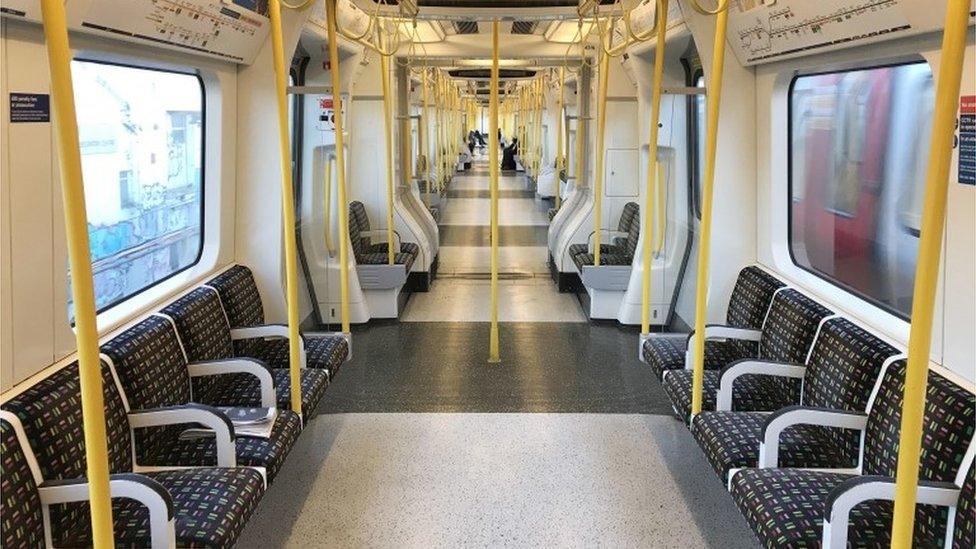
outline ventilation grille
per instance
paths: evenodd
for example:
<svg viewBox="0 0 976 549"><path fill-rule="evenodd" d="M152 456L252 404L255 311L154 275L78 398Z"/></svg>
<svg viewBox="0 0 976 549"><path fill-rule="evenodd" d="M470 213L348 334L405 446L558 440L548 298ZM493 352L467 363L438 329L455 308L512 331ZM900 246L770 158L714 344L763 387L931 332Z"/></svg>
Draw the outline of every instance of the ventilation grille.
<svg viewBox="0 0 976 549"><path fill-rule="evenodd" d="M457 34L477 34L479 31L478 23L474 21L455 21L454 26Z"/></svg>
<svg viewBox="0 0 976 549"><path fill-rule="evenodd" d="M511 34L521 34L526 35L533 34L536 28L537 28L538 22L534 21L516 21L512 23Z"/></svg>

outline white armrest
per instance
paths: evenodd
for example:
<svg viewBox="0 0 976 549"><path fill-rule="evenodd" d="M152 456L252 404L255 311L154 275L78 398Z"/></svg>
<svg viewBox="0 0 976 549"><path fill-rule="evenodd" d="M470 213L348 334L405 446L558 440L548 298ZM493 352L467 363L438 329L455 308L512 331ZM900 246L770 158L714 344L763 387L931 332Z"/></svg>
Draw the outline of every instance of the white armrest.
<svg viewBox="0 0 976 549"><path fill-rule="evenodd" d="M216 441L217 467L236 467L236 455L235 434L233 424L227 416L215 408L199 404L192 403L176 406L144 410L131 411L128 415L129 423L131 429L183 424L188 423L198 423L203 425L214 432Z"/></svg>
<svg viewBox="0 0 976 549"><path fill-rule="evenodd" d="M762 334L761 330L734 327L723 325L714 324L705 326L705 340L716 339L734 339L759 342ZM688 340L686 349L685 369L689 370L693 369L693 365L692 354L696 344L697 334L693 332L687 335Z"/></svg>
<svg viewBox="0 0 976 549"><path fill-rule="evenodd" d="M740 377L747 374L761 374L792 378L803 378L806 368L802 365L791 364L768 361L746 359L734 363L726 367L721 373L719 390L716 403L716 411L728 411L732 410L733 387L736 380Z"/></svg>
<svg viewBox="0 0 976 549"><path fill-rule="evenodd" d="M379 238L383 238L382 242L386 243L387 229L370 229L372 230L360 231L359 235L360 237ZM402 241L402 239L398 231L394 230L394 243L397 247L397 251L399 251L399 246Z"/></svg>
<svg viewBox="0 0 976 549"><path fill-rule="evenodd" d="M842 549L847 547L847 542L850 513L854 507L864 502L876 500L894 501L896 485L894 478L878 476L859 476L850 479L842 483L831 492L826 502L822 536L823 549ZM917 505L932 505L951 508L957 505L960 492L960 488L950 482L930 482L920 481L917 488Z"/></svg>
<svg viewBox="0 0 976 549"><path fill-rule="evenodd" d="M137 501L148 509L149 516L150 541L152 549L159 549L175 547L176 543L174 510L171 496L161 484L147 476L130 473L110 475L110 494L112 498L127 498ZM90 500L90 487L86 478L61 481L46 481L38 487L39 494L42 504L45 508L43 513L45 524L49 522L49 513L47 507L58 504L86 501ZM50 525L46 524L45 533L49 535ZM49 547L52 540L47 539Z"/></svg>
<svg viewBox="0 0 976 549"><path fill-rule="evenodd" d="M601 229L601 235L605 238L611 238L615 236L628 236L628 233L616 230L610 229ZM593 240L595 235L595 231L591 231L588 236L587 243L588 251L592 253L595 249L593 245ZM607 242L609 244L613 242Z"/></svg>
<svg viewBox="0 0 976 549"><path fill-rule="evenodd" d="M231 330L231 339L236 340L270 338L289 339L289 330L287 325L277 324L267 324L265 325L236 328ZM306 352L304 342L304 334L299 334L302 343L299 347L300 359L300 368L304 369L307 363Z"/></svg>
<svg viewBox="0 0 976 549"><path fill-rule="evenodd" d="M797 425L817 425L827 427L850 429L863 431L867 424L867 414L831 409L799 406L790 406L777 411L768 416L763 427L762 438L760 443L758 468L778 468L778 454L779 440L782 432L789 427Z"/></svg>
<svg viewBox="0 0 976 549"><path fill-rule="evenodd" d="M275 407L277 402L273 376L268 366L254 359L244 358L234 358L215 361L190 363L187 367L190 377L201 377L234 373L245 373L253 375L258 378L260 385L262 407Z"/></svg>

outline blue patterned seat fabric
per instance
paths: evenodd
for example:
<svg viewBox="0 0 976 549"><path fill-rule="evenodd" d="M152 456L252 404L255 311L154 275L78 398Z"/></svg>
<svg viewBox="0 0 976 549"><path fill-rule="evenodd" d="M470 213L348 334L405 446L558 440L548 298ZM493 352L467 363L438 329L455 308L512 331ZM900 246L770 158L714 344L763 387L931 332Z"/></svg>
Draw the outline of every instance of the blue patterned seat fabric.
<svg viewBox="0 0 976 549"><path fill-rule="evenodd" d="M822 319L832 314L830 310L795 290L785 289L775 294L763 327L756 359L791 364L804 364ZM738 378L733 391L733 410L772 411L799 402L801 383L799 379L789 379L764 375L747 374ZM680 418L686 421L690 415L692 370L672 370L663 380L664 388ZM716 392L720 385L721 372L708 371L704 377L703 411L715 409Z"/></svg>
<svg viewBox="0 0 976 549"><path fill-rule="evenodd" d="M231 337L231 330L218 293L211 287L201 287L187 294L160 311L174 320L187 360L192 363L226 359L238 356ZM193 379L193 396L195 402L214 405L260 406L260 384L256 377L246 374L225 374ZM277 392L277 404L280 409L290 409L290 378L288 344L287 339L276 339L265 345L253 346L249 349L255 354L245 357L261 361L271 369ZM324 371L305 368L301 372L303 414L310 418L324 395L329 381ZM285 358L270 363L262 353L267 348L281 348ZM325 343L338 347L343 338L323 338ZM331 362L318 359L316 363ZM314 348L314 344L306 347Z"/></svg>
<svg viewBox="0 0 976 549"><path fill-rule="evenodd" d="M255 509L264 492L264 480L258 471L245 468L203 467L143 474L162 485L171 496L174 506L176 538L179 547L231 547ZM56 371L2 406L20 419L44 481L81 479L85 476L86 464L77 362ZM131 437L126 412L109 369L103 365L102 372L110 473L132 472ZM54 545L60 547L87 547L91 545L90 518L87 502L51 506L50 516ZM116 545L122 547L145 547L149 545L149 517L147 509L131 500L121 498L112 500Z"/></svg>
<svg viewBox="0 0 976 549"><path fill-rule="evenodd" d="M819 547L827 499L838 485L855 476L842 473L787 469L744 469L732 476L731 491L733 499L764 547ZM976 396L934 372L929 372L920 461L920 481L954 482L974 433L976 422ZM905 362L901 360L893 363L886 371L876 399L868 416L862 463L864 475L882 477L892 481L896 472L902 401L905 379ZM893 506L891 502L875 500L857 506L852 510L849 547L889 547ZM920 504L916 510L914 547L941 547L947 525L948 509Z"/></svg>
<svg viewBox="0 0 976 549"><path fill-rule="evenodd" d="M132 410L150 409L196 402L186 362L175 331L169 321L160 317L149 317L103 345L103 353L110 358ZM216 445L213 438L199 439L188 441L179 438L182 432L191 425L136 429L135 449L138 463L144 466L191 465L216 465ZM300 419L289 409L279 409L270 438L238 436L236 440L238 465L266 467L269 484L297 439L300 429Z"/></svg>
<svg viewBox="0 0 976 549"><path fill-rule="evenodd" d="M601 265L616 266L631 265L636 251L640 235L640 227L639 204L630 201L624 207L618 225L617 232L626 234L626 237L615 237L612 244L600 244L601 256ZM589 251L589 244L572 244L567 251L581 273L584 266L590 266L595 265L595 255Z"/></svg>
<svg viewBox="0 0 976 549"><path fill-rule="evenodd" d="M761 329L775 292L785 284L759 267L749 266L740 271L731 294L726 319L726 326L757 330ZM645 341L642 351L644 360L661 380L665 371L683 369L685 364L685 353L688 342L669 338L651 338ZM758 346L755 341L734 340L710 340L706 343L704 367L707 370L717 370L736 360L758 356Z"/></svg>
<svg viewBox="0 0 976 549"><path fill-rule="evenodd" d="M362 236L363 232L370 231L370 222L365 207L362 202L354 201L349 204L349 234L357 264L364 264L379 265L388 263L387 243L377 244L372 244L370 236ZM395 250L394 263L405 265L408 273L419 254L419 246L414 243L401 243L399 250Z"/></svg>
<svg viewBox="0 0 976 549"><path fill-rule="evenodd" d="M217 290L231 328L238 328L265 325L265 320L262 300L250 268L240 265L235 265L209 281L206 285ZM307 364L308 368L327 369L333 378L348 356L349 350L347 341L340 336L306 338ZM287 342L283 339L250 339L234 341L235 355L253 357L263 360L272 367L287 367L287 360L283 363L275 359L279 354L281 348L287 349Z"/></svg>
<svg viewBox="0 0 976 549"><path fill-rule="evenodd" d="M896 349L846 319L834 318L825 322L815 343L803 379L802 405L855 412L865 411L871 392L886 360L897 353ZM763 426L767 422L764 414L753 412L727 412L707 411L695 417L692 424L692 432L715 471L724 479L731 468L756 467ZM780 467L830 468L854 467L858 458L860 437L858 431L830 429L816 426L796 426L784 431L779 453Z"/></svg>

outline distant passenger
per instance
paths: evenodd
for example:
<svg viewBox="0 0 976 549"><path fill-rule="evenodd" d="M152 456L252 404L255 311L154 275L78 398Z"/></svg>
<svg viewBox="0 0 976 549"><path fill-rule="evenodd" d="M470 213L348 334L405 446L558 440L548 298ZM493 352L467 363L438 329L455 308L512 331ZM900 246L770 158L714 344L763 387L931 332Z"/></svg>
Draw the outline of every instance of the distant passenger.
<svg viewBox="0 0 976 549"><path fill-rule="evenodd" d="M501 166L501 170L516 170L515 156L518 154L518 142L517 138L513 138L511 144L503 149L503 156Z"/></svg>

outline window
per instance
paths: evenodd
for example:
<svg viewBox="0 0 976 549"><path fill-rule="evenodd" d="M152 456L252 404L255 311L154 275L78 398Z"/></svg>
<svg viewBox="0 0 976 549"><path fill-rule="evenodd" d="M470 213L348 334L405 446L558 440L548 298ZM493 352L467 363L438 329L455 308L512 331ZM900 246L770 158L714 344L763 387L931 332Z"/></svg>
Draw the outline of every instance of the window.
<svg viewBox="0 0 976 549"><path fill-rule="evenodd" d="M693 160L694 164L693 178L694 206L697 217L701 219L702 184L703 184L705 164L704 159L705 154L706 124L707 119L706 108L706 94L697 94L692 97L693 107L692 105L693 126L692 133L694 142ZM704 77L700 68L693 80L695 87L701 88L705 86Z"/></svg>
<svg viewBox="0 0 976 549"><path fill-rule="evenodd" d="M101 312L195 264L202 250L202 208L204 99L201 80L194 75L85 61L72 61L75 90L97 310ZM68 314L72 320L74 316L69 290Z"/></svg>
<svg viewBox="0 0 976 549"><path fill-rule="evenodd" d="M793 79L789 95L790 118L789 247L795 264L853 292L908 320L911 310L922 195L934 98L932 74L927 63L919 63L800 76Z"/></svg>

